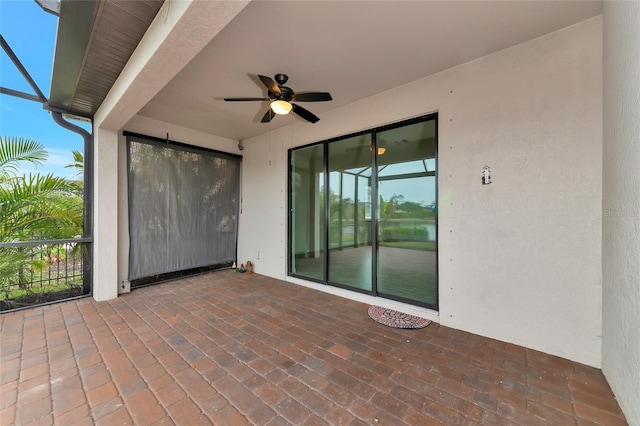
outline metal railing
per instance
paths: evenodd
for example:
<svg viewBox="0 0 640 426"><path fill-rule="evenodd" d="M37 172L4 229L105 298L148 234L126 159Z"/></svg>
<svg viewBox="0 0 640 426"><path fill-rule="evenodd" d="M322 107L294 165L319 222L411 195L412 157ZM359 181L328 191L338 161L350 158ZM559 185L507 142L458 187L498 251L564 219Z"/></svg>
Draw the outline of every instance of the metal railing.
<svg viewBox="0 0 640 426"><path fill-rule="evenodd" d="M90 292L89 269L91 265L91 238L79 238L77 239L32 241L5 243L0 243L0 311L6 311L81 296Z"/></svg>

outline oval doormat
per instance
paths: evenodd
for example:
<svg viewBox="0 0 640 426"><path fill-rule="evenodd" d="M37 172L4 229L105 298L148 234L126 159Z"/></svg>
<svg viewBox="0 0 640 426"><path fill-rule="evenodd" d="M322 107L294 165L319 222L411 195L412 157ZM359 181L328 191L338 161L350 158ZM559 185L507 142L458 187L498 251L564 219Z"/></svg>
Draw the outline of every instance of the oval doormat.
<svg viewBox="0 0 640 426"><path fill-rule="evenodd" d="M407 314L390 309L379 306L371 306L368 310L368 315L374 320L384 325L395 328L412 329L424 328L432 322L430 320Z"/></svg>

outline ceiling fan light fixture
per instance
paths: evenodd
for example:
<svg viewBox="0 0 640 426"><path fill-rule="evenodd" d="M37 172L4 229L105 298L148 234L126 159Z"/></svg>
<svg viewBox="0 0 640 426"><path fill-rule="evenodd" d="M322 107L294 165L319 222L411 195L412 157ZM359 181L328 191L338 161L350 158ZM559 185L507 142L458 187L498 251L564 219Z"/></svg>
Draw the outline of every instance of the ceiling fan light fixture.
<svg viewBox="0 0 640 426"><path fill-rule="evenodd" d="M296 95L292 89L283 85L287 82L288 78L285 74L276 74L275 81L269 77L261 75L256 75L268 91L268 97L257 98L251 97L246 97L224 98L225 102L266 101L270 101L270 107L265 113L260 122L269 124L276 115L285 115L291 112L306 121L313 124L320 120L316 115L299 105L298 102L316 102L331 101L333 96L328 92L307 92ZM297 104L291 104L290 101L295 101Z"/></svg>
<svg viewBox="0 0 640 426"><path fill-rule="evenodd" d="M382 155L386 152L386 148L382 147L378 147L377 150L377 155ZM371 145L370 147L370 151L373 151L373 147Z"/></svg>
<svg viewBox="0 0 640 426"><path fill-rule="evenodd" d="M285 115L289 113L292 109L292 105L288 102L281 100L276 100L272 102L271 102L270 106L274 113L281 115Z"/></svg>

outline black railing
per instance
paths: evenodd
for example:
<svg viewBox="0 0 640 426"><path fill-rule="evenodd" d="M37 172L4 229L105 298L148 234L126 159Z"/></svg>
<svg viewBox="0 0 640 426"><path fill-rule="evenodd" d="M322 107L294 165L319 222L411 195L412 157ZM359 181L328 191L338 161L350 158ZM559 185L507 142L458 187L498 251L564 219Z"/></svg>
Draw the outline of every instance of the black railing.
<svg viewBox="0 0 640 426"><path fill-rule="evenodd" d="M92 239L85 238L79 239L0 243L0 310L4 311L37 305L84 295L90 293L90 286L88 282L90 276L89 271L91 264L90 247Z"/></svg>

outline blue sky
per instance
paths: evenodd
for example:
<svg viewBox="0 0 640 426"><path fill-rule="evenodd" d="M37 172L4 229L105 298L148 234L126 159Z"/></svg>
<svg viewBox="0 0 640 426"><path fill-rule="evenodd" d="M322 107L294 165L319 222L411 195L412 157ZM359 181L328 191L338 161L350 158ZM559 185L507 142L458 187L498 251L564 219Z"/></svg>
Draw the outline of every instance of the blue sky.
<svg viewBox="0 0 640 426"><path fill-rule="evenodd" d="M57 17L44 11L32 0L0 0L0 32L46 97L49 97L57 23ZM25 166L23 172L53 173L60 176L75 177L75 170L63 167L73 162L71 150L83 151L83 141L80 135L58 126L47 111L39 103L11 96L0 94L0 134L4 137L21 137L35 140L46 146L50 157L47 164L36 168ZM0 85L7 88L34 94L32 89L2 49L0 60ZM73 121L74 124L78 124L90 131L90 124Z"/></svg>

